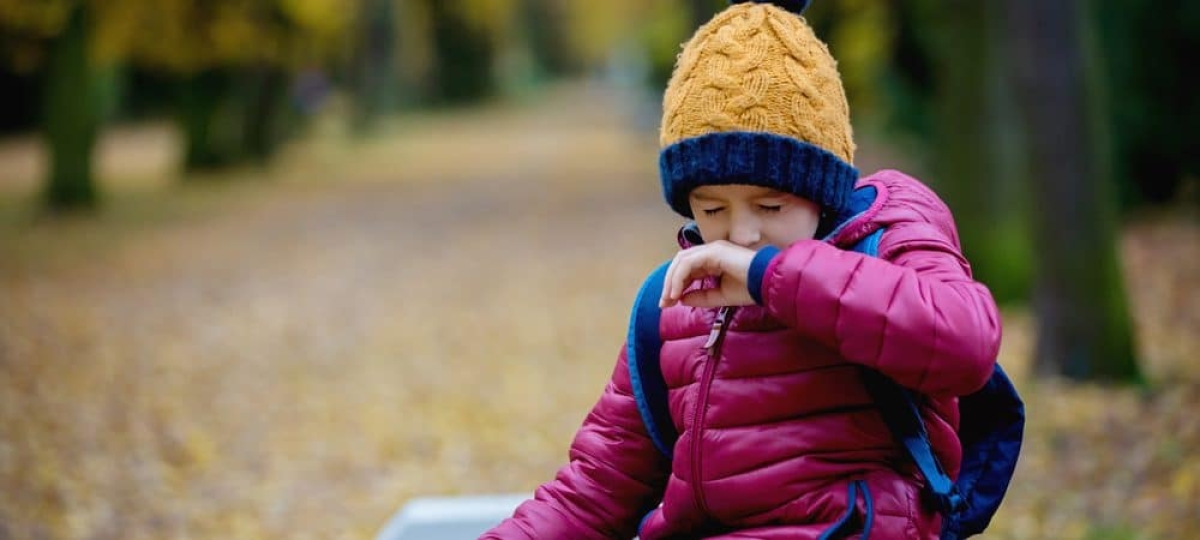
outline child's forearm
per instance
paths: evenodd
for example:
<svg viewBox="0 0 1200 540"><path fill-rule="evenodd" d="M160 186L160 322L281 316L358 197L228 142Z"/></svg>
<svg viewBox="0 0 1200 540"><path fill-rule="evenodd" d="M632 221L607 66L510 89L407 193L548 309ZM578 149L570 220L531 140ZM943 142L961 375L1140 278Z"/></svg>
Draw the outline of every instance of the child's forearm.
<svg viewBox="0 0 1200 540"><path fill-rule="evenodd" d="M845 359L879 370L902 385L924 393L963 395L979 389L990 376L998 350L1001 330L997 309L988 289L970 278L964 261L950 243L923 236L919 242L881 244L881 259L845 251L818 241L801 241L767 261L758 261L761 278L761 300L771 313L790 326L837 349Z"/></svg>

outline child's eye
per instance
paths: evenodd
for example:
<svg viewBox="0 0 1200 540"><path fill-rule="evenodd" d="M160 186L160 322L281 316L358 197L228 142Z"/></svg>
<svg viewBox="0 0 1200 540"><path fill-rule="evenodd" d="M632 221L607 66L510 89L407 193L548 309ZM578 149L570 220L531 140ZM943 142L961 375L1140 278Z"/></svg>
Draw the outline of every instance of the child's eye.
<svg viewBox="0 0 1200 540"><path fill-rule="evenodd" d="M759 205L760 211L771 213L780 211L783 205Z"/></svg>
<svg viewBox="0 0 1200 540"><path fill-rule="evenodd" d="M703 212L707 215L712 216L717 214L723 210L723 207L718 207L716 208L708 209L704 209Z"/></svg>

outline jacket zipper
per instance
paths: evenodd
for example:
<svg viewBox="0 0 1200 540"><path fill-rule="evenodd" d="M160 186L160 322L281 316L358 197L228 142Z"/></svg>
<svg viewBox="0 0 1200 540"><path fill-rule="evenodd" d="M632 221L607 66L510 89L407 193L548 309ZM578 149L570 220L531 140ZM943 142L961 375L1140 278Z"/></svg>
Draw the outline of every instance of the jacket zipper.
<svg viewBox="0 0 1200 540"><path fill-rule="evenodd" d="M701 478L701 449L702 445L701 428L703 418L706 412L708 399L722 343L733 313L736 309L726 306L719 309L704 347L707 352L707 360L701 381L700 392L697 398L697 404L693 412L692 425L693 432L692 443L692 472L694 497L700 510L706 515L712 516L703 493Z"/></svg>

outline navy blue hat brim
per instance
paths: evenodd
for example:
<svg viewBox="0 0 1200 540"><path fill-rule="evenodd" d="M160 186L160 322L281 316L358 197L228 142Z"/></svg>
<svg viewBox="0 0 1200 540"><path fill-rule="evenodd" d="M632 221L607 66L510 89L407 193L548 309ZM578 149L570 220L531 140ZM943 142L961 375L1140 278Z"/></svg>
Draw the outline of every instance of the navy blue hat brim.
<svg viewBox="0 0 1200 540"><path fill-rule="evenodd" d="M681 140L665 148L660 154L660 173L664 196L673 210L689 219L693 217L688 199L689 193L698 186L740 184L763 186L799 196L817 203L826 215L837 216L845 213L858 176L858 170L825 149L793 138L764 132L719 132Z"/></svg>

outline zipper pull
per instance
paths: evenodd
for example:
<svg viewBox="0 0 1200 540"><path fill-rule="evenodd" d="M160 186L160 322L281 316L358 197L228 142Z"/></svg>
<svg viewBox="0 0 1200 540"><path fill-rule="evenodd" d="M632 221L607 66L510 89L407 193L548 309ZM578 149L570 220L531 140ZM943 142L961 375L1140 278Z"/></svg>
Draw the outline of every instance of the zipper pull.
<svg viewBox="0 0 1200 540"><path fill-rule="evenodd" d="M728 317L731 311L730 307L726 306L720 308L713 322L711 330L707 340L703 348L711 351L716 345L724 331L728 321Z"/></svg>

